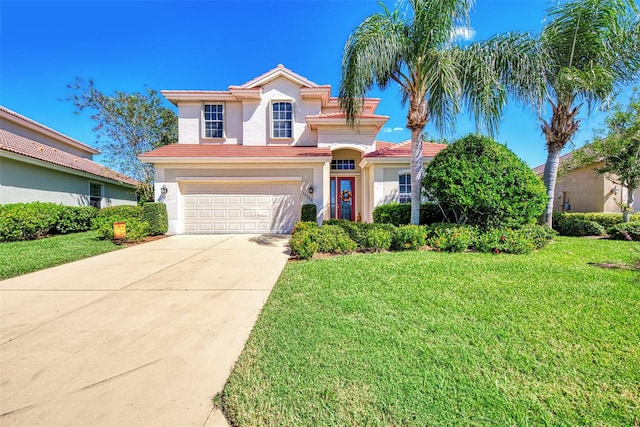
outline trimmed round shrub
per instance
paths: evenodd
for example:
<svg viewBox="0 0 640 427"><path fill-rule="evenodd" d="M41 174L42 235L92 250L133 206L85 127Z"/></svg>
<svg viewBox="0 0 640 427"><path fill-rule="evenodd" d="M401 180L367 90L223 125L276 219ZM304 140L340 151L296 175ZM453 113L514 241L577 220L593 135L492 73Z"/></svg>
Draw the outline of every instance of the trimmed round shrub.
<svg viewBox="0 0 640 427"><path fill-rule="evenodd" d="M393 233L392 248L398 250L415 250L426 245L426 233L427 235L426 227L414 225L406 225L397 228Z"/></svg>
<svg viewBox="0 0 640 427"><path fill-rule="evenodd" d="M99 211L98 209L92 206L59 206L59 219L55 226L56 231L61 234L65 234L86 231L91 229L92 222L96 217Z"/></svg>
<svg viewBox="0 0 640 427"><path fill-rule="evenodd" d="M388 250L391 246L392 242L392 232L389 231L382 228L375 227L371 227L367 231L365 235L365 248L370 249L376 251Z"/></svg>
<svg viewBox="0 0 640 427"><path fill-rule="evenodd" d="M357 244L349 238L348 234L340 227L335 225L324 225L311 234L311 236L318 244L318 251L324 253L334 253L338 254L343 253L348 253L353 251L357 248Z"/></svg>
<svg viewBox="0 0 640 427"><path fill-rule="evenodd" d="M162 235L166 234L168 230L168 215L165 203L149 202L143 205L143 220L149 224L148 234L151 236Z"/></svg>
<svg viewBox="0 0 640 427"><path fill-rule="evenodd" d="M506 147L485 136L469 135L450 145L435 156L426 168L423 186L429 197L437 200L446 212L452 212L456 223L475 225L488 228L497 227L505 227L516 228L523 225L532 224L541 216L546 205L546 191L542 182L528 166Z"/></svg>
<svg viewBox="0 0 640 427"><path fill-rule="evenodd" d="M308 259L312 258L319 248L319 244L311 238L311 234L314 232L309 229L299 229L293 233L289 243L292 255L296 256L300 259Z"/></svg>
<svg viewBox="0 0 640 427"><path fill-rule="evenodd" d="M623 240L640 241L640 221L631 221L627 223L622 223L609 228L608 233L612 239Z"/></svg>
<svg viewBox="0 0 640 427"><path fill-rule="evenodd" d="M138 242L144 240L148 235L149 226L147 222L134 218L123 218L119 219L112 217L116 219L112 222L124 222L126 226L126 237L123 241L130 242ZM97 229L98 238L104 240L114 240L114 236L113 223L104 221Z"/></svg>
<svg viewBox="0 0 640 427"><path fill-rule="evenodd" d="M552 241L557 232L550 228L546 225L539 225L532 225L524 226L519 230L523 236L531 241L537 250L544 248L548 243Z"/></svg>
<svg viewBox="0 0 640 427"><path fill-rule="evenodd" d="M558 233L563 236L571 236L575 237L588 236L601 236L605 234L605 228L597 222L584 219L578 216L564 216L557 221L555 228Z"/></svg>
<svg viewBox="0 0 640 427"><path fill-rule="evenodd" d="M317 208L315 204L303 204L301 210L301 221L309 222L313 221L315 222L317 218Z"/></svg>
<svg viewBox="0 0 640 427"><path fill-rule="evenodd" d="M534 251L536 247L532 239L527 237L521 230L503 229L487 229L477 234L473 242L473 248L479 252L493 253L528 254Z"/></svg>
<svg viewBox="0 0 640 427"><path fill-rule="evenodd" d="M0 208L0 241L32 240L46 235L55 232L55 225L58 223L61 206L54 203L30 202L32 203L20 203L5 205Z"/></svg>
<svg viewBox="0 0 640 427"><path fill-rule="evenodd" d="M427 228L427 236L426 243L438 251L455 252L462 252L470 248L476 236L476 229L469 226L459 226L447 223L441 223L432 225Z"/></svg>

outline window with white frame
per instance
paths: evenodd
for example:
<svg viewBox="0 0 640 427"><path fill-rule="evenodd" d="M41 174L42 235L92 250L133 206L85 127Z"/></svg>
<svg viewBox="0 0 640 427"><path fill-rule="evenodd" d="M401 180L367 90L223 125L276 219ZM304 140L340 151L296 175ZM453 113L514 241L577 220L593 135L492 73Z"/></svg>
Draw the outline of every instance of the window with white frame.
<svg viewBox="0 0 640 427"><path fill-rule="evenodd" d="M411 203L411 178L410 174L400 174L399 177L399 192L398 190L399 198L399 203Z"/></svg>
<svg viewBox="0 0 640 427"><path fill-rule="evenodd" d="M355 160L351 159L335 159L331 161L331 169L334 170L355 170Z"/></svg>
<svg viewBox="0 0 640 427"><path fill-rule="evenodd" d="M293 107L292 102L284 101L272 102L272 138L292 138L293 116Z"/></svg>
<svg viewBox="0 0 640 427"><path fill-rule="evenodd" d="M223 104L208 104L204 106L204 138L223 138L224 132L224 108Z"/></svg>

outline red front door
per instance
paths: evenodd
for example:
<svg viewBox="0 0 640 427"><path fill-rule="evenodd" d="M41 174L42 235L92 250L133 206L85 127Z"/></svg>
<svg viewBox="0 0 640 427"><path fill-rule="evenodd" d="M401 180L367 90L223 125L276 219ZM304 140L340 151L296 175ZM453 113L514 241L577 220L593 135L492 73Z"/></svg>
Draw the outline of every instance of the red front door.
<svg viewBox="0 0 640 427"><path fill-rule="evenodd" d="M331 218L343 219L353 221L355 221L355 190L355 178L351 177L333 177L331 180Z"/></svg>

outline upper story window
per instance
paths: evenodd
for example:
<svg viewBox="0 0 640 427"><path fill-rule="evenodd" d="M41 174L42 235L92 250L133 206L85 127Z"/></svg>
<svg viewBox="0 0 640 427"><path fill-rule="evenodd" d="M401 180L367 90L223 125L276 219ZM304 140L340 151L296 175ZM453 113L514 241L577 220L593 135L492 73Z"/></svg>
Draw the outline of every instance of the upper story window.
<svg viewBox="0 0 640 427"><path fill-rule="evenodd" d="M292 138L293 136L292 132L293 124L293 107L292 102L282 101L272 102L272 138Z"/></svg>
<svg viewBox="0 0 640 427"><path fill-rule="evenodd" d="M399 192L398 190L399 198L399 203L411 203L411 178L410 174L400 174L399 177Z"/></svg>
<svg viewBox="0 0 640 427"><path fill-rule="evenodd" d="M204 138L223 138L224 120L224 108L223 104L208 104L204 106Z"/></svg>
<svg viewBox="0 0 640 427"><path fill-rule="evenodd" d="M334 170L354 170L355 168L355 160L351 159L335 159L331 161L331 169Z"/></svg>

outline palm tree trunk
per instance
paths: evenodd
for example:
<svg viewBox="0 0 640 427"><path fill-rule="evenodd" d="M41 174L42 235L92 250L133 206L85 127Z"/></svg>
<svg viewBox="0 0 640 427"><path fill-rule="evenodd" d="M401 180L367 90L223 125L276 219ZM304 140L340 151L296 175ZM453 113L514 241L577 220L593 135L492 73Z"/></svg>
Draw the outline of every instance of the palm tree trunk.
<svg viewBox="0 0 640 427"><path fill-rule="evenodd" d="M411 176L411 211L410 224L419 225L420 221L420 214L422 190L422 182L424 174L422 146L423 146L423 128L413 128L411 131Z"/></svg>
<svg viewBox="0 0 640 427"><path fill-rule="evenodd" d="M549 146L543 177L544 184L547 190L548 203L547 204L544 215L544 221L551 229L552 225L555 189L557 173L559 165L559 161L561 149L553 149Z"/></svg>

